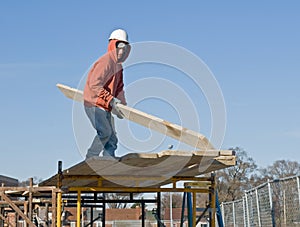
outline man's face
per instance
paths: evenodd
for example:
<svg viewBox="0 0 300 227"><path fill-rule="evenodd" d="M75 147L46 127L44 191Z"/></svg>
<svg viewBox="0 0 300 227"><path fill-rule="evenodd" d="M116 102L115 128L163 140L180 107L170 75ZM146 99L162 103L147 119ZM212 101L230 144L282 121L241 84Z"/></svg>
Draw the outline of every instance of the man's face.
<svg viewBox="0 0 300 227"><path fill-rule="evenodd" d="M123 42L118 42L117 45L117 56L118 62L121 62L126 60L127 59L123 59L127 56L127 51L129 50L128 45L127 43Z"/></svg>

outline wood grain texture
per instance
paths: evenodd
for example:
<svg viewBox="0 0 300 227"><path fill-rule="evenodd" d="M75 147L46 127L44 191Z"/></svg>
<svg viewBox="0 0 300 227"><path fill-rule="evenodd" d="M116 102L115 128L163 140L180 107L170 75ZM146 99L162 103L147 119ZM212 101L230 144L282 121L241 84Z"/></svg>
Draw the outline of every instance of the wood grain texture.
<svg viewBox="0 0 300 227"><path fill-rule="evenodd" d="M150 186L159 187L171 182L168 180L172 177L193 177L235 165L235 157L234 152L229 150L222 151L210 151L206 152L202 151L179 151L167 150L157 153L130 153L116 159L113 159L105 157L93 157L79 163L63 171L63 185L67 187L82 186L98 186L98 180L101 179L103 187L118 187L119 184L127 187L134 187L138 185L139 187ZM56 175L39 184L42 186L49 186L56 185L57 181L57 177ZM74 178L68 178L68 176L74 176Z"/></svg>
<svg viewBox="0 0 300 227"><path fill-rule="evenodd" d="M125 118L131 121L153 130L154 130L168 136L191 146L198 149L205 150L213 150L214 148L207 138L203 135L197 132L188 129L178 125L172 123L157 117L146 113L131 107L120 104L118 104L118 107L122 113ZM83 102L83 91L60 84L56 85L65 96L76 101Z"/></svg>

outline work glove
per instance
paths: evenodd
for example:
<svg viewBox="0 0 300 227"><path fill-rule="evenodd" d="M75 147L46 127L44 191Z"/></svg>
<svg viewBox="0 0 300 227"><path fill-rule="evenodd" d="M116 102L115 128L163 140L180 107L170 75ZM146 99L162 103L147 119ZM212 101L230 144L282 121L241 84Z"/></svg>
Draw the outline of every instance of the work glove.
<svg viewBox="0 0 300 227"><path fill-rule="evenodd" d="M119 99L115 98L113 98L110 103L111 108L112 106L112 111L110 111L120 119L123 119L123 115L119 108L117 106L118 103L122 103L121 102Z"/></svg>

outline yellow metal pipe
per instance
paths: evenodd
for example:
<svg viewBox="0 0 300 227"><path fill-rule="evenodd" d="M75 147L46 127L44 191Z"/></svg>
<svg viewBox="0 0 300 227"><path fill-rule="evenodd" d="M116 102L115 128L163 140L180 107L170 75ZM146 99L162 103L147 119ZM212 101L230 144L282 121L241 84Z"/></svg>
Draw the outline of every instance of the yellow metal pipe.
<svg viewBox="0 0 300 227"><path fill-rule="evenodd" d="M63 193L59 192L57 194L57 225L55 226L60 227L61 227L61 221L62 205L62 194Z"/></svg>
<svg viewBox="0 0 300 227"><path fill-rule="evenodd" d="M81 223L81 219L80 221L81 217L81 192L79 189L77 192L77 227L80 227Z"/></svg>
<svg viewBox="0 0 300 227"><path fill-rule="evenodd" d="M102 179L98 179L98 185L96 186L101 187L102 187Z"/></svg>

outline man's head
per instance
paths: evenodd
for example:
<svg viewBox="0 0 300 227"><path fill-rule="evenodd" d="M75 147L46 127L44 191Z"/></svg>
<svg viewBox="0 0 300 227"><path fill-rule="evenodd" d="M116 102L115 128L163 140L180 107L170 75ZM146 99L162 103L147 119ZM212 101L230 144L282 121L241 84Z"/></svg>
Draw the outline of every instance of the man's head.
<svg viewBox="0 0 300 227"><path fill-rule="evenodd" d="M128 36L125 30L119 29L117 29L112 32L109 38L110 43L113 39L115 42L115 43L117 62L124 62L128 56L131 48L130 47L128 40Z"/></svg>

